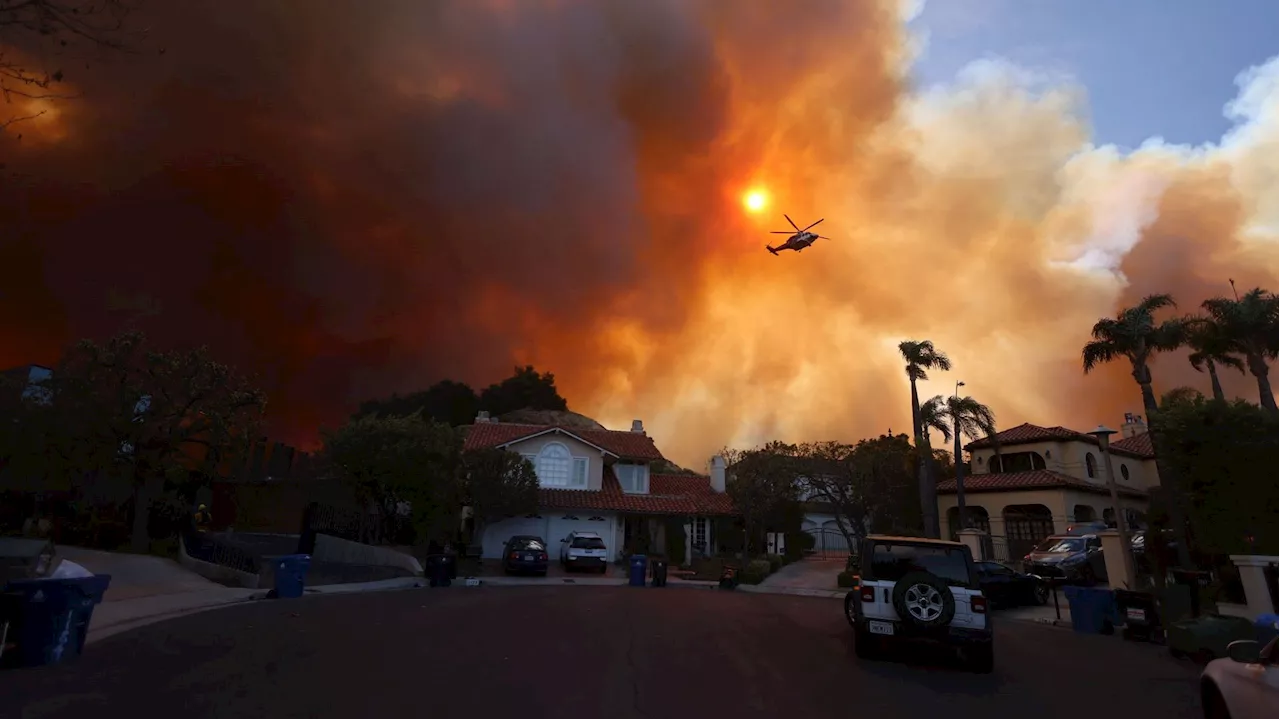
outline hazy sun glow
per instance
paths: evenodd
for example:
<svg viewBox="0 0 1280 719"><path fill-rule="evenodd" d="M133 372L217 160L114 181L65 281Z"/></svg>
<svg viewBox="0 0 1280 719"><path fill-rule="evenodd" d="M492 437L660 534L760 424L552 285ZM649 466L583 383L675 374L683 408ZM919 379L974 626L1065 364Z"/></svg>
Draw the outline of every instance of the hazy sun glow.
<svg viewBox="0 0 1280 719"><path fill-rule="evenodd" d="M765 190L759 189L752 189L743 196L743 205L748 212L757 213L764 209L768 203L768 196Z"/></svg>

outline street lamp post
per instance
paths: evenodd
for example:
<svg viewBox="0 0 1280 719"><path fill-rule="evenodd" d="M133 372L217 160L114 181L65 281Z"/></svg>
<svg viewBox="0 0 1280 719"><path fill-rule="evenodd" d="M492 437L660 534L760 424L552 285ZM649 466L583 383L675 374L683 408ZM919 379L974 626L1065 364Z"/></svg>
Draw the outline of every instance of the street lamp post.
<svg viewBox="0 0 1280 719"><path fill-rule="evenodd" d="M1105 475L1111 499L1113 512L1120 540L1123 569L1125 574L1124 585L1131 589L1136 587L1136 582L1130 537L1127 526L1127 517L1120 501L1109 450L1109 437L1117 432L1100 424L1100 426L1088 433L1097 439L1105 469Z"/></svg>
<svg viewBox="0 0 1280 719"><path fill-rule="evenodd" d="M969 528L967 521L963 479L964 481L964 471L961 454L960 420L954 401L951 410L953 422L953 446L955 459L954 463L955 469L957 496L958 522L961 529ZM958 400L958 394L959 388L965 386L964 381L956 381L952 399Z"/></svg>

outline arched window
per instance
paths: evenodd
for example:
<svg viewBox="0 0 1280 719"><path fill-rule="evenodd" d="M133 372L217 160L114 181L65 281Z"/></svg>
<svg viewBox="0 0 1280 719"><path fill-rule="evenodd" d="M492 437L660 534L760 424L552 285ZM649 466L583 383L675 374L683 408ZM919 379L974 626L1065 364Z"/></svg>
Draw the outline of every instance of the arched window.
<svg viewBox="0 0 1280 719"><path fill-rule="evenodd" d="M1087 452L1085 458L1086 470L1088 478L1095 478L1096 474L1096 466L1094 456L1091 452Z"/></svg>
<svg viewBox="0 0 1280 719"><path fill-rule="evenodd" d="M1120 468L1122 479L1127 481L1130 480L1130 472L1127 466L1122 463Z"/></svg>
<svg viewBox="0 0 1280 719"><path fill-rule="evenodd" d="M572 468L572 456L568 448L561 444L557 442L548 444L537 454L536 471L541 485L546 486L567 487L570 483Z"/></svg>

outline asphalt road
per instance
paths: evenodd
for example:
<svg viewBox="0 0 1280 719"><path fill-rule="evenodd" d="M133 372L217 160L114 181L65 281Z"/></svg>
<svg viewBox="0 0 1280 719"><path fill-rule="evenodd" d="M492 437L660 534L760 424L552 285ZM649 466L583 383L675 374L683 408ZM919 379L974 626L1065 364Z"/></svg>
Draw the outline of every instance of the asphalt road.
<svg viewBox="0 0 1280 719"><path fill-rule="evenodd" d="M97 642L74 665L0 673L0 717L258 718L416 717L623 718L738 717L1003 718L1199 717L1194 666L1173 660L1157 648L1010 620L997 625L995 674L973 675L943 655L922 660L859 662L838 600L686 589L575 587L452 588L258 602L177 618Z"/></svg>

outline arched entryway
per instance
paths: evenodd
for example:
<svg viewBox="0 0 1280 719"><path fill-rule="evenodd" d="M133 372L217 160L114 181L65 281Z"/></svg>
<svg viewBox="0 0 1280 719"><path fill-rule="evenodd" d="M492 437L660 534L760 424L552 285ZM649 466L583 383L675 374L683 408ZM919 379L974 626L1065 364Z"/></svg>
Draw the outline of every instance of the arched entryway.
<svg viewBox="0 0 1280 719"><path fill-rule="evenodd" d="M990 535L990 518L986 507L970 505L966 507L966 512L969 528L977 529ZM962 528L960 524L958 507L950 507L947 512L947 524L951 540L956 541L958 536L957 532Z"/></svg>
<svg viewBox="0 0 1280 719"><path fill-rule="evenodd" d="M1052 513L1049 508L1041 504L1008 505L1002 510L1010 559L1019 560L1028 553L1041 541L1055 532Z"/></svg>
<svg viewBox="0 0 1280 719"><path fill-rule="evenodd" d="M1083 504L1076 504L1073 509L1073 515L1075 523L1081 523L1097 521L1096 511L1092 506Z"/></svg>

